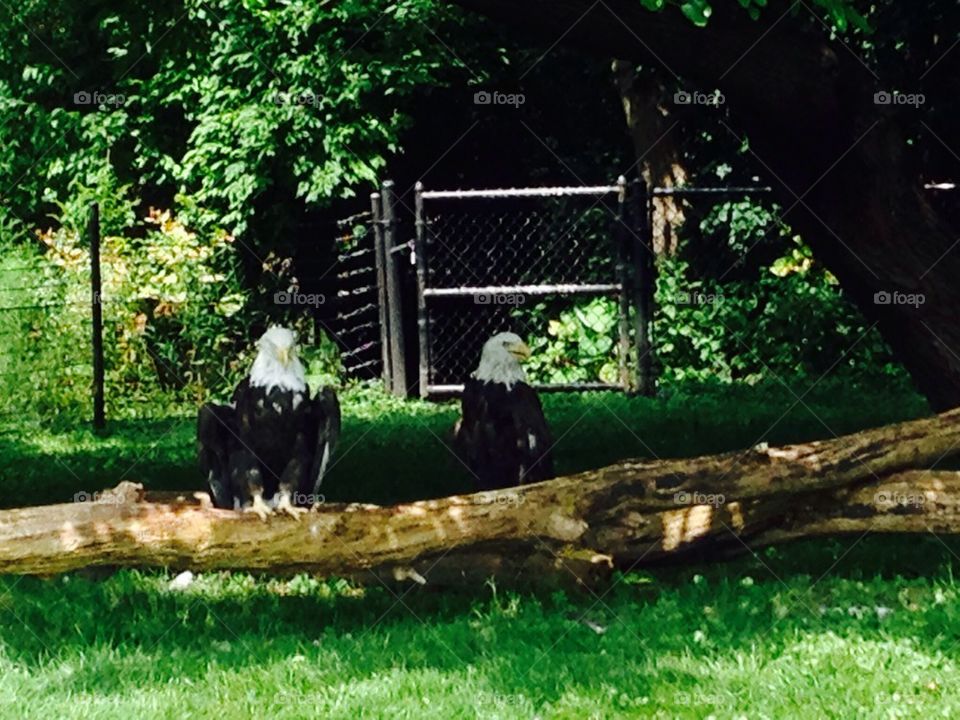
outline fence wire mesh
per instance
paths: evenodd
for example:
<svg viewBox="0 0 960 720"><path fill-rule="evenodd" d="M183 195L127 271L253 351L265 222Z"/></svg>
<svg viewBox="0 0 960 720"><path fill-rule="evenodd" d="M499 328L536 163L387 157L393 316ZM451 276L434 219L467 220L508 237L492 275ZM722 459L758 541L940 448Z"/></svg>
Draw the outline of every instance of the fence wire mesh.
<svg viewBox="0 0 960 720"><path fill-rule="evenodd" d="M530 285L616 283L616 197L577 196L573 197L471 198L425 199L426 247L428 262L428 286L432 288L454 288L462 286Z"/></svg>
<svg viewBox="0 0 960 720"><path fill-rule="evenodd" d="M522 335L534 352L526 367L532 383L556 389L629 388L639 365L636 256L642 222L658 221L636 212L630 185L624 200L620 184L591 188L508 191L420 192L421 222L397 202L388 215L385 202L325 228L325 242L336 241L335 320L321 325L339 343L340 361L348 379L387 379L392 391L402 395L416 388L418 359L417 292L422 296L425 334L426 394L441 396L456 391L477 366L483 342L500 330ZM311 305L277 305L276 295L291 296L287 284L245 292L215 261L230 250L230 240L214 240L210 252L172 219L157 217L146 239L126 242L107 237L103 251L106 397L109 417L188 410L211 392L227 393L252 360L254 338L266 320L309 326ZM0 418L89 417L92 379L90 267L84 240L49 237L44 245L9 250L0 263ZM716 258L717 275L731 281L751 278L734 265L738 256L769 241L778 231L742 199L752 188L690 189L674 193L687 219L675 231L704 249L696 257ZM660 296L678 312L699 305L700 299L680 276L661 278ZM383 288L388 268L395 271L395 308ZM273 295L270 319L257 309ZM412 249L423 271L418 285ZM748 233L741 227L745 216L756 226ZM405 367L407 378L390 384ZM663 362L673 360L661 346Z"/></svg>
<svg viewBox="0 0 960 720"><path fill-rule="evenodd" d="M380 295L382 282L378 275L376 236L372 226L373 214L368 211L337 221L337 298L335 334L341 350L341 359L346 377L354 379L372 379L382 376L383 368L381 329L383 321Z"/></svg>
<svg viewBox="0 0 960 720"><path fill-rule="evenodd" d="M581 389L628 386L627 369L630 363L628 253L632 238L623 215L622 188L605 186L564 194L562 189L491 191L489 195L449 192L423 192L417 249L420 266L422 307L421 374L427 381L421 395L455 391L476 367L483 343L498 331L513 331L525 338L535 354L527 368L532 382L543 387Z"/></svg>
<svg viewBox="0 0 960 720"><path fill-rule="evenodd" d="M20 256L4 260L0 265L0 341L5 349L0 355L0 420L23 418L53 410L54 400L72 388L88 394L92 375L92 360L88 347L64 341L65 336L58 331L70 318L82 321L90 310L90 288L70 283L47 263ZM42 373L34 372L41 363L55 370Z"/></svg>
<svg viewBox="0 0 960 720"><path fill-rule="evenodd" d="M484 342L499 331L515 332L527 341L533 354L525 366L528 377L540 386L575 389L620 388L620 348L618 336L619 308L615 297L601 296L588 299L555 295L530 297L523 306L477 304L472 297L445 298L439 303L434 303L430 311L431 329L430 383L439 392L449 391L463 382L477 367Z"/></svg>

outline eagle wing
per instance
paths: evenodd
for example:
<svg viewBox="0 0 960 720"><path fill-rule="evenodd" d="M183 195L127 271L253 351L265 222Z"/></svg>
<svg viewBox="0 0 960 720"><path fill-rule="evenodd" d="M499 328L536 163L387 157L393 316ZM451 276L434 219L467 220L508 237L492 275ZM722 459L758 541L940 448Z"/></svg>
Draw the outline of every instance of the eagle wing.
<svg viewBox="0 0 960 720"><path fill-rule="evenodd" d="M523 383L515 384L509 391L504 384L483 382L472 379L466 383L461 399L462 417L456 429L455 449L461 460L473 473L478 489L485 490L539 481L554 476L551 453L552 442L539 398L533 388Z"/></svg>
<svg viewBox="0 0 960 720"><path fill-rule="evenodd" d="M545 417L539 396L532 387L523 382L514 387L511 393L511 413L516 440L517 451L522 469L519 474L519 483L524 484L537 482L554 477L552 453L553 442Z"/></svg>
<svg viewBox="0 0 960 720"><path fill-rule="evenodd" d="M206 404L199 409L197 436L199 466L207 480L214 505L219 508L233 509L236 494L232 486L229 460L232 446L235 441L236 425L236 415L234 409L228 405Z"/></svg>
<svg viewBox="0 0 960 720"><path fill-rule="evenodd" d="M341 432L341 408L335 391L329 387L322 387L311 402L311 414L316 433L312 466L308 479L311 485L307 488L301 488L301 492L313 494L315 502L320 495L320 487L329 468Z"/></svg>
<svg viewBox="0 0 960 720"><path fill-rule="evenodd" d="M484 436L484 428L488 415L487 399L484 395L481 382L471 379L466 382L461 398L461 417L455 426L454 449L459 459L474 475L480 489L487 489L481 473L487 461L486 442Z"/></svg>

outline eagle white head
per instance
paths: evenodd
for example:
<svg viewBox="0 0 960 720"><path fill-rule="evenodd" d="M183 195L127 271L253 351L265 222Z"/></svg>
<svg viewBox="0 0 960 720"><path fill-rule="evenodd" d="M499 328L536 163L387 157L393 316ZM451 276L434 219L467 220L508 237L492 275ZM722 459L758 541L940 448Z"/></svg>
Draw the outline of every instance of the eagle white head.
<svg viewBox="0 0 960 720"><path fill-rule="evenodd" d="M306 390L305 371L298 358L296 336L291 330L278 326L271 326L257 342L258 352L250 373L250 385L258 387L264 387L268 393L275 386L288 391L301 392Z"/></svg>
<svg viewBox="0 0 960 720"><path fill-rule="evenodd" d="M527 381L526 375L520 363L530 358L531 350L518 335L508 332L502 332L491 337L483 346L480 363L477 369L472 373L472 377L483 382L493 382L506 384L508 390L512 388L513 384Z"/></svg>

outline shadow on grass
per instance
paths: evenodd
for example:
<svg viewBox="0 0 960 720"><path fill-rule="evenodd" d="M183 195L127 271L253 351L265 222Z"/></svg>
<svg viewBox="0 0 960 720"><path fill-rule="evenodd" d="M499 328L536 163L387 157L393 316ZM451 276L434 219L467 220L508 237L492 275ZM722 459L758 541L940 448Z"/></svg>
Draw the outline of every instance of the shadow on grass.
<svg viewBox="0 0 960 720"><path fill-rule="evenodd" d="M930 655L959 656L960 619L952 608L956 601L953 569L960 542L932 537L867 537L803 542L732 562L650 569L593 592L539 594L495 590L438 592L417 587L360 589L338 581L323 582L304 576L282 581L229 573L202 575L186 591L171 591L166 573L123 571L98 582L74 575L50 579L12 578L4 579L0 619L0 656L29 672L70 671L57 681L61 692L126 693L150 684L203 683L211 670L291 673L305 664L320 682L347 683L383 676L397 669L409 673L431 671L456 677L470 667L501 693L525 694L537 703L555 702L570 692L592 695L612 685L631 695L650 694L654 684L694 685L709 664L760 651L773 657L803 637L835 636L854 643L908 642ZM693 652L700 666L684 664Z"/></svg>
<svg viewBox="0 0 960 720"><path fill-rule="evenodd" d="M239 631L270 637L284 635L306 640L335 628L338 633L355 633L404 621L411 616L440 624L476 614L500 595L560 609L574 616L593 607L601 614L605 598L628 599L641 606L656 604L664 594L691 594L718 599L717 588L763 586L772 589L788 580L808 589L824 579L868 584L878 580L912 581L918 579L953 584L954 566L960 566L960 538L927 535L867 536L801 541L730 561L638 568L639 575L621 577L604 586L572 592L514 592L491 585L467 590L373 583L363 588L341 580L322 581L302 574L289 580L229 572L203 574L184 592L167 588L172 575L164 571L108 570L98 579L82 572L48 578L12 577L0 579L0 609L9 612L2 623L14 629L20 622L34 626L22 629L36 641L29 655L35 659L58 646L45 643L45 638L84 645L102 642L174 643L180 647L204 647L209 632L228 638ZM199 606L212 613L188 613ZM27 636L21 650L31 645Z"/></svg>
<svg viewBox="0 0 960 720"><path fill-rule="evenodd" d="M848 384L797 382L795 389L776 384L759 387L687 385L648 399L613 393L556 394L543 396L544 408L553 431L556 472L563 474L595 468L629 457L684 457L749 447L763 440L775 444L825 438L926 414L924 402L906 387L863 389ZM126 480L141 482L150 490L197 490L206 487L196 465L194 414L157 419L111 421L108 434L100 438L85 426L55 430L34 425L5 425L0 432L0 508L69 501L78 491L94 492ZM329 501L356 501L389 504L471 491L471 474L452 453L452 428L460 410L455 402L441 405L381 397L354 399L345 393L343 433L334 464L323 489Z"/></svg>
<svg viewBox="0 0 960 720"><path fill-rule="evenodd" d="M829 708L860 692L864 696L838 713L853 716L881 694L863 681L863 667L896 653L884 691L928 674L943 658L958 659L960 600L953 578L960 540L927 536L867 536L798 542L729 561L643 568L593 592L516 593L492 587L467 592L410 586L357 588L340 580L255 578L241 573L203 574L186 591L171 591L167 572L122 571L98 580L81 573L47 579L0 578L0 665L12 687L59 697L109 697L145 712L168 701L205 703L195 716L207 716L221 702L252 696L256 711L315 708L317 688L339 688L332 703L347 717L361 707L372 717L383 707L453 687L465 703L515 702L490 716L533 717L549 706L559 717L582 717L600 707L607 717L647 713L651 708L630 703L674 703L664 716L703 717L712 710L729 711L738 693L765 697L760 716L801 716L780 703L799 687L808 689L793 701L803 709L827 686ZM909 391L823 385L803 396L804 389L691 387L653 399L608 395L554 395L543 400L555 436L558 472L570 473L630 457L689 456L751 446L825 438L926 413L923 403ZM0 505L9 506L54 502L132 478L152 489L190 490L203 486L195 467L193 417L115 422L103 439L81 429L57 431L9 426L0 431ZM325 489L328 499L386 503L445 495L470 489L469 476L447 449L457 407L414 403L352 404L347 400L341 452ZM797 662L830 668L809 683L794 683ZM425 713L423 705L410 706L408 717Z"/></svg>

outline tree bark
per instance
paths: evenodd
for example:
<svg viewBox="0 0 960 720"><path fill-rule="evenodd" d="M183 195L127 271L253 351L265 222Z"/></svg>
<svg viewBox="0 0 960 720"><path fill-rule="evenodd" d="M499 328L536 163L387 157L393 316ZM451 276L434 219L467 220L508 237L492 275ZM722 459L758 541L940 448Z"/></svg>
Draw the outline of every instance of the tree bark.
<svg viewBox="0 0 960 720"><path fill-rule="evenodd" d="M491 575L512 584L529 580L547 583L565 579L590 583L613 570L697 551L739 548L829 533L874 530L884 532L960 532L960 473L909 470L931 467L960 447L960 412L870 430L830 440L773 448L758 446L747 451L664 461L630 460L593 471L517 488L385 507L370 505L326 505L297 521L276 516L265 523L254 516L211 507L183 495L144 495L142 487L128 482L82 502L0 511L0 572L44 575L93 566L153 566L197 570L235 569L284 573L306 571L370 581L374 577L432 583L481 583Z"/></svg>
<svg viewBox="0 0 960 720"><path fill-rule="evenodd" d="M624 112L624 116L639 166L639 174L649 188L682 186L687 183L687 174L679 155L676 129L677 119L672 117L668 102L668 90L659 76L648 69L639 69L630 61L614 60L611 66ZM651 198L652 216L651 239L655 256L673 255L677 248L676 229L684 223L683 207L676 196L658 196Z"/></svg>
<svg viewBox="0 0 960 720"><path fill-rule="evenodd" d="M902 77L881 79L839 40L831 40L821 24L802 6L766 8L756 23L735 6L714 13L706 28L697 28L674 7L649 13L638 0L531 0L520 4L503 0L449 0L535 34L549 44L560 38L605 58L615 57L656 65L695 91L722 90L731 114L730 134L748 139L751 151L765 168L788 222L799 231L868 319L874 321L935 411L960 405L960 282L960 257L956 229L923 185L939 167L923 167L924 153L916 151L917 137L936 147L936 156L960 153L960 133L956 123L937 123L936 136L918 109L874 104L874 92L898 89L908 93L921 75L916 65L901 69ZM950 77L945 64L955 67L960 54L947 52L936 77ZM884 302L894 294L918 296L922 302Z"/></svg>

